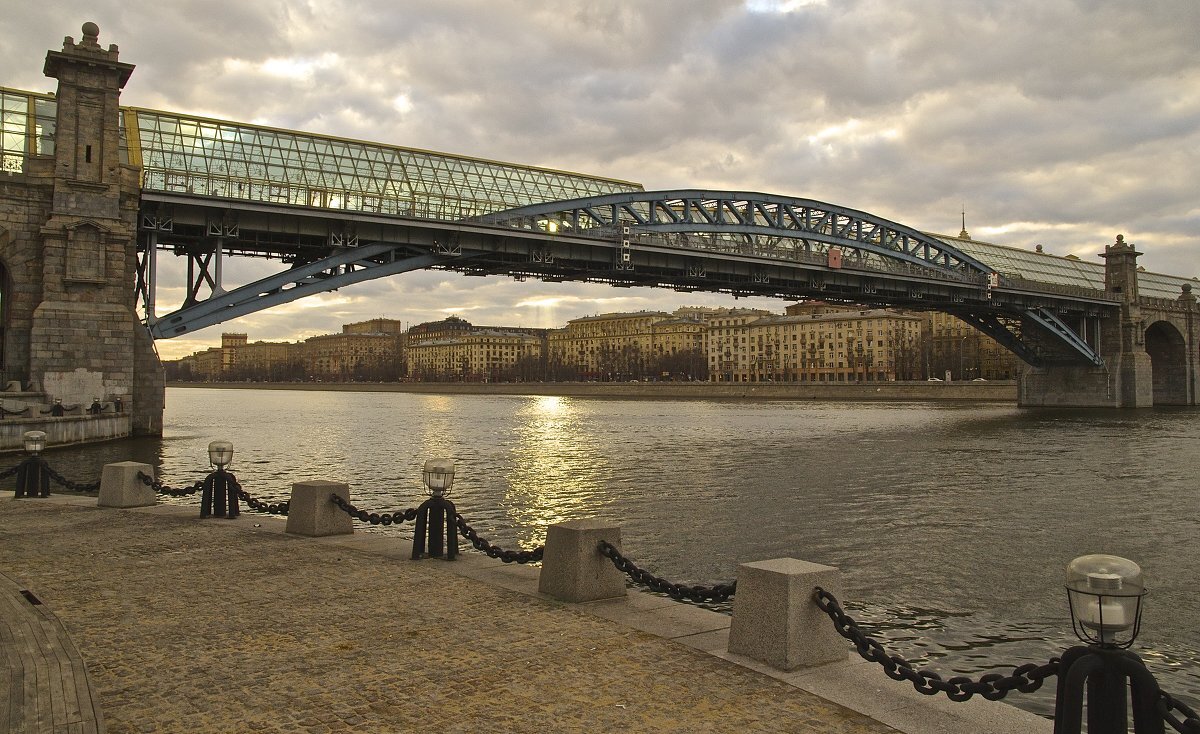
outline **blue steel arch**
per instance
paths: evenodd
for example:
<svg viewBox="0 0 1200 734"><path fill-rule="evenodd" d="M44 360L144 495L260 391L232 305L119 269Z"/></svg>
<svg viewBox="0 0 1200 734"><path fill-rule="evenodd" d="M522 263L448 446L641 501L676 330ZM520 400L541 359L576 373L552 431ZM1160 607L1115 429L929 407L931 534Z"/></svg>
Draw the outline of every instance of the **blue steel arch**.
<svg viewBox="0 0 1200 734"><path fill-rule="evenodd" d="M900 261L970 280L994 274L994 269L943 241L875 215L814 200L759 193L684 189L622 193L537 204L492 213L472 220L518 228L609 239L627 234L658 233L783 239L797 241L807 253L841 247L880 258Z"/></svg>

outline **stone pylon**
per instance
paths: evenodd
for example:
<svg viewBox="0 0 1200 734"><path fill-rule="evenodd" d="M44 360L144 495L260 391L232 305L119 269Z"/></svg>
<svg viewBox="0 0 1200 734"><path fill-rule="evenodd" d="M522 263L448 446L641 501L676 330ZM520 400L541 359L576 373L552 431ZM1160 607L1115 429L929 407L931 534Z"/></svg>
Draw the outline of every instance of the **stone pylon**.
<svg viewBox="0 0 1200 734"><path fill-rule="evenodd" d="M98 43L99 28L93 23L84 23L81 43L65 37L62 52L48 51L43 73L58 80L52 168L44 161L31 161L28 177L32 188L49 197L43 217L27 269L37 285L28 331L28 381L52 398L60 398L67 404L120 399L130 414L133 435L161 434L164 393L162 369L149 335L135 314L136 243L140 170L128 164L122 149L119 95L135 67L119 62L116 44L104 49Z"/></svg>
<svg viewBox="0 0 1200 734"><path fill-rule="evenodd" d="M1105 329L1106 343L1112 345L1105 357L1110 370L1116 373L1117 407L1150 407L1154 402L1151 356L1146 352L1145 337L1146 326L1142 318L1138 289L1138 273L1137 258L1142 254L1121 235L1117 235L1115 243L1107 246L1102 256L1105 260L1105 286L1108 293L1121 295L1120 316Z"/></svg>

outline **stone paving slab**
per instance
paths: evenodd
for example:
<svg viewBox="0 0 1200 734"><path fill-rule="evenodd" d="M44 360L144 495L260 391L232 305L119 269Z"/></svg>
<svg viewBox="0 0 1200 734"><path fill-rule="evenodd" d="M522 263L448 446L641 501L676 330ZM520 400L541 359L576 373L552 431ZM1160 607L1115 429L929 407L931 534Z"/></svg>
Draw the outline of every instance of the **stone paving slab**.
<svg viewBox="0 0 1200 734"><path fill-rule="evenodd" d="M282 534L277 521L247 513L237 520L200 520L192 509L111 510L70 502L0 499L0 571L34 591L57 615L86 659L109 732L494 732L890 732L890 727L744 666L563 605L461 576L441 561L410 562L394 551L380 556L378 539L326 542ZM520 572L503 572L515 585L528 584Z"/></svg>

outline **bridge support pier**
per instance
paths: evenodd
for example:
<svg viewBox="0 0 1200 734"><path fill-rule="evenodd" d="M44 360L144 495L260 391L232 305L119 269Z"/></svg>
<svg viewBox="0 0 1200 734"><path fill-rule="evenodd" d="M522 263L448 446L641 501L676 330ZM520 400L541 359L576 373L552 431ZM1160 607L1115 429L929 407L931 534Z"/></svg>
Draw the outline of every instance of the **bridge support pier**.
<svg viewBox="0 0 1200 734"><path fill-rule="evenodd" d="M44 133L0 185L0 277L0 299L4 304L2 359L3 379L17 380L62 403L121 402L119 435L161 435L165 393L164 375L150 336L137 317L135 305L136 238L140 192L139 169L122 160L120 91L135 67L118 61L117 46L100 47L97 26L86 22L80 43L67 36L62 51L48 51L43 73L58 81L54 120L38 119ZM32 117L37 100L26 104Z"/></svg>
<svg viewBox="0 0 1200 734"><path fill-rule="evenodd" d="M1105 356L1105 366L1054 365L1042 368L1027 368L1018 380L1018 404L1023 407L1139 408L1153 406L1154 400L1150 355L1144 352Z"/></svg>

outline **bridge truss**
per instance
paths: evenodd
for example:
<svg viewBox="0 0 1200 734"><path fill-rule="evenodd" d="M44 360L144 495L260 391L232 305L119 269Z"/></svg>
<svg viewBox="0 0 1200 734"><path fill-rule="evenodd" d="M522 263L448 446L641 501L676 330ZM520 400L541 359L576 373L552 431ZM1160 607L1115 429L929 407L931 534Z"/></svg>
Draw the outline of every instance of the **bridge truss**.
<svg viewBox="0 0 1200 734"><path fill-rule="evenodd" d="M740 192L682 190L650 192L637 191L534 205L453 221L225 199L168 192L142 192L138 292L153 337L169 338L313 294L380 277L429 267L473 275L605 283L618 287L645 286L799 300L817 298L828 301L951 312L980 329L1033 365L1064 361L1100 363L1095 342L1096 322L1115 308L1114 299L1101 291L1071 290L1013 281L945 241L866 213L809 200ZM182 308L159 318L155 313L156 255L164 250L189 259L188 294ZM227 291L222 282L222 262L229 257L278 258L286 267L268 278Z"/></svg>

